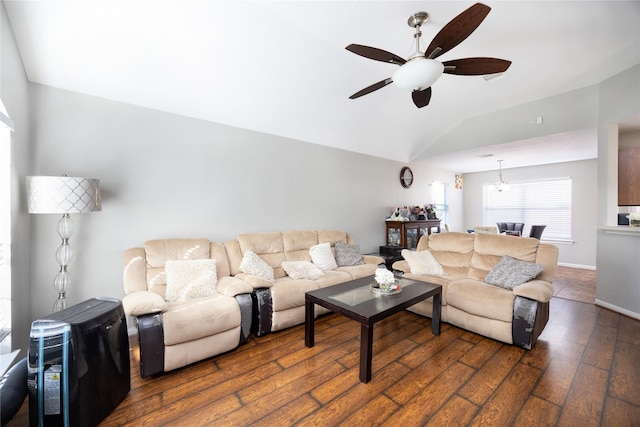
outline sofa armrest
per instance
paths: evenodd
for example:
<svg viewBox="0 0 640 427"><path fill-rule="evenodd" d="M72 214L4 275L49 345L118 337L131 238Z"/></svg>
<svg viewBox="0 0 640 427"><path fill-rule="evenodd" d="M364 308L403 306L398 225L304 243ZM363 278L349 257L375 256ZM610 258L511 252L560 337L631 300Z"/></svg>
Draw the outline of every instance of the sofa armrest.
<svg viewBox="0 0 640 427"><path fill-rule="evenodd" d="M144 248L131 248L126 250L123 256L123 280L124 290L126 294L139 291L146 291L148 288L146 280L146 253Z"/></svg>
<svg viewBox="0 0 640 427"><path fill-rule="evenodd" d="M123 307L126 315L136 317L142 315L168 311L168 303L159 295L150 291L138 291L125 295L122 301Z"/></svg>
<svg viewBox="0 0 640 427"><path fill-rule="evenodd" d="M405 273L410 273L411 271L409 266L406 260L401 260L393 263L392 268L395 270L399 270L404 272Z"/></svg>
<svg viewBox="0 0 640 427"><path fill-rule="evenodd" d="M216 287L218 293L233 297L240 294L249 294L253 292L253 287L248 283L244 281L237 277L229 276L219 277Z"/></svg>
<svg viewBox="0 0 640 427"><path fill-rule="evenodd" d="M515 296L520 296L544 303L548 303L553 295L553 285L547 281L541 280L533 280L517 286L512 291Z"/></svg>
<svg viewBox="0 0 640 427"><path fill-rule="evenodd" d="M385 262L384 258L374 255L362 255L364 263L367 264L373 264L377 265L384 264Z"/></svg>
<svg viewBox="0 0 640 427"><path fill-rule="evenodd" d="M265 288L269 288L274 285L275 281L271 281L254 275L244 273L240 273L233 277L235 277L250 285L254 289Z"/></svg>

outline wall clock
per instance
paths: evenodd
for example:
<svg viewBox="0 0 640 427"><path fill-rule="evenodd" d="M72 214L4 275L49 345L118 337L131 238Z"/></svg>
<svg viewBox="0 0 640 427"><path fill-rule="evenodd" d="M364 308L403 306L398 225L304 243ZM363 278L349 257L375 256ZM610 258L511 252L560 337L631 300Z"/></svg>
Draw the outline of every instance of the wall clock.
<svg viewBox="0 0 640 427"><path fill-rule="evenodd" d="M403 167L400 173L400 179L401 185L405 188L410 188L413 182L414 178L412 170L408 167Z"/></svg>

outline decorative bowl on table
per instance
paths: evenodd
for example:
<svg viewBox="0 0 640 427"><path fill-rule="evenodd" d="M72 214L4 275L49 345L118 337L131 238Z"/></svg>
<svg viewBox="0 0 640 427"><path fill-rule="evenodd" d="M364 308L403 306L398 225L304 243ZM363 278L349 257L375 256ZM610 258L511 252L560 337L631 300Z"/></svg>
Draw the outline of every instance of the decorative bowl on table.
<svg viewBox="0 0 640 427"><path fill-rule="evenodd" d="M394 295L402 292L401 286L397 285L392 285L389 287L382 288L377 284L372 284L370 287L371 292L376 295L386 296L390 295Z"/></svg>
<svg viewBox="0 0 640 427"><path fill-rule="evenodd" d="M381 267L376 270L374 277L375 283L371 285L371 290L374 294L379 295L392 295L401 292L401 288L396 284L396 280L395 276L393 272L383 267Z"/></svg>

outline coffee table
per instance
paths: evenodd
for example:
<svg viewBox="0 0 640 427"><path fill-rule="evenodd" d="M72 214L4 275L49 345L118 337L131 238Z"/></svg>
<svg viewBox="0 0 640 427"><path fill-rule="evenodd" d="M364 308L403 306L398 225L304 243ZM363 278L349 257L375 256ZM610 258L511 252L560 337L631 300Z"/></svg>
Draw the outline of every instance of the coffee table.
<svg viewBox="0 0 640 427"><path fill-rule="evenodd" d="M361 324L360 369L359 377L361 382L368 383L371 379L372 363L373 327L375 323L388 317L423 300L433 297L432 334L440 335L441 293L443 288L439 285L399 278L398 283L403 291L393 295L376 295L371 291L370 286L375 283L373 275L367 277L312 291L305 293L305 345L310 348L314 346L314 305L316 304L348 318L357 321Z"/></svg>

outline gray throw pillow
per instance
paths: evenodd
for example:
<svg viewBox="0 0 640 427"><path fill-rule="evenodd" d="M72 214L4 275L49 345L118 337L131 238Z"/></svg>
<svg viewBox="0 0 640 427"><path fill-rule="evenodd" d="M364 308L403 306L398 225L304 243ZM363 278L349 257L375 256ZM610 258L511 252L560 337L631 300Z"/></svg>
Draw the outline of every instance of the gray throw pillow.
<svg viewBox="0 0 640 427"><path fill-rule="evenodd" d="M512 290L517 286L527 282L533 279L543 270L543 266L535 263L518 260L508 256L503 256L499 263L492 268L485 278L485 283L505 288L505 289Z"/></svg>
<svg viewBox="0 0 640 427"><path fill-rule="evenodd" d="M335 256L338 267L343 266L350 266L364 264L362 256L360 253L359 245L354 245L337 242L335 245Z"/></svg>

